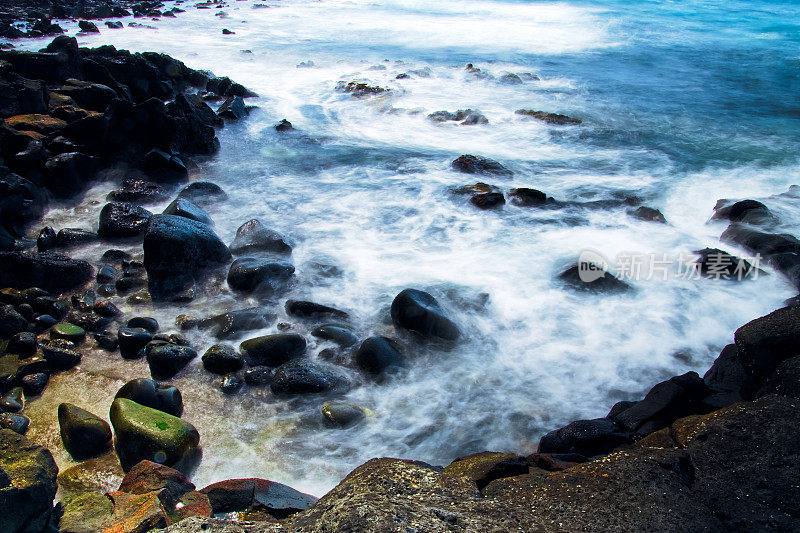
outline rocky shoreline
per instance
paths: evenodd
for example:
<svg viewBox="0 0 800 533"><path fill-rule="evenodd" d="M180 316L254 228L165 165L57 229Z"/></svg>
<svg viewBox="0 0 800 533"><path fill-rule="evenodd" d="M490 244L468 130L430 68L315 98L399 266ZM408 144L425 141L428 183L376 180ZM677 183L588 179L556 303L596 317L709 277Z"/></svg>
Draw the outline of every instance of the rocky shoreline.
<svg viewBox="0 0 800 533"><path fill-rule="evenodd" d="M321 500L267 479L226 480L198 490L186 477L200 458L203 437L184 415L180 390L158 383L179 374L198 354L186 338L146 316L124 317L110 299L123 296L127 302L189 302L221 276L239 294L279 294L294 279L291 242L254 219L243 224L230 246L221 241L205 208L226 198L213 183L195 182L183 187L194 159L217 151L216 127L247 116L246 98L254 94L229 79L210 76L160 53L132 54L109 46L81 50L75 40L61 35L40 52L0 51L0 157L0 262L0 348L0 426L0 528L4 531L146 531L167 526L172 531L370 531L787 530L798 529L797 428L800 307L785 307L741 327L703 378L692 371L657 384L639 402L618 402L604 418L576 421L542 436L537 453L526 456L488 451L457 459L445 468L402 459L374 459L357 468ZM396 295L388 315L398 336L360 339L347 327L347 312L311 301L285 301L287 315L316 324L311 334L339 345L329 362L306 357L306 339L292 331L246 339L246 333L272 323L276 317L266 308L241 309L210 317L176 316L177 330L204 329L221 341L202 355L204 369L220 376L221 390L234 395L243 385L269 387L275 395L336 394L351 387L352 372L375 381L407 364L409 345L447 346L460 338L459 322L429 293L409 287ZM152 378L128 381L108 406L59 405L58 419L64 448L80 464L59 473L50 452L26 438L25 403L45 393L50 376L73 369L91 349L118 352L122 359L145 359ZM794 236L769 232L776 220L763 202L720 201L714 216L731 222L722 239L757 253L796 284L800 242ZM100 215L97 232L84 228L42 228L36 241L26 238L48 201L69 201L95 180L120 180ZM499 162L466 154L452 162L463 173L504 177L511 172ZM341 427L359 423L365 415L361 407L330 401L321 410L328 423ZM571 268L559 276L569 287L601 293L628 289L609 274L585 284ZM551 208L565 205L534 189L511 189L509 198L528 208ZM505 202L501 189L481 183L466 188L473 205L483 208ZM87 241L111 246L94 265L61 253ZM576 119L533 111L528 116L574 126ZM134 257L111 245L141 243L142 255ZM151 213L145 205L175 197L161 214ZM712 250L702 254L696 268L707 271ZM662 222L653 212L643 211L653 222ZM110 425L99 413L108 407ZM238 350L224 342L239 340Z"/></svg>

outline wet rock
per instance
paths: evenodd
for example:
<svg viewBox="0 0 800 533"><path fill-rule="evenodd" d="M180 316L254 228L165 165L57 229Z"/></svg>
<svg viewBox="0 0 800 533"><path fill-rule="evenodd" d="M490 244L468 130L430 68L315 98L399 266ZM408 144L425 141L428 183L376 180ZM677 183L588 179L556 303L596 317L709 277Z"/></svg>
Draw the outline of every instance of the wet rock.
<svg viewBox="0 0 800 533"><path fill-rule="evenodd" d="M166 153L162 150L155 149L147 153L142 160L140 165L142 170L146 173L148 177L158 183L172 183L184 181L188 178L188 171L183 161L178 155Z"/></svg>
<svg viewBox="0 0 800 533"><path fill-rule="evenodd" d="M294 274L294 266L289 263L272 261L268 259L260 258L243 257L235 260L230 267L227 278L228 283L231 288L244 292L275 292L285 288L292 279Z"/></svg>
<svg viewBox="0 0 800 533"><path fill-rule="evenodd" d="M112 202L105 205L100 214L98 234L103 238L114 238L133 237L144 233L152 213L138 205L122 202Z"/></svg>
<svg viewBox="0 0 800 533"><path fill-rule="evenodd" d="M768 233L754 229L748 225L734 222L730 224L720 237L720 241L738 245L745 249L749 252L754 254L758 253L765 257L783 253L789 253L796 254L800 253L800 240L789 234L776 234Z"/></svg>
<svg viewBox="0 0 800 533"><path fill-rule="evenodd" d="M195 485L180 472L167 466L148 460L143 460L137 464L126 473L119 487L118 491L134 494L144 494L154 491L166 489L173 498L177 500L186 494L195 490Z"/></svg>
<svg viewBox="0 0 800 533"><path fill-rule="evenodd" d="M213 222L205 211L184 198L177 198L163 210L163 214L181 216L207 225L212 226Z"/></svg>
<svg viewBox="0 0 800 533"><path fill-rule="evenodd" d="M140 179L124 179L121 185L121 189L114 190L108 194L107 199L111 201L121 202L144 203L154 203L166 200L168 196L164 188L160 185Z"/></svg>
<svg viewBox="0 0 800 533"><path fill-rule="evenodd" d="M303 358L292 360L278 367L272 377L270 387L273 394L286 395L292 395L331 392L346 392L350 387L350 382L345 374L332 365L316 362Z"/></svg>
<svg viewBox="0 0 800 533"><path fill-rule="evenodd" d="M138 404L125 398L116 398L111 406L110 417L115 433L115 448L123 468L127 472L140 461L146 459L181 470L196 452L200 437L194 426L170 414Z"/></svg>
<svg viewBox="0 0 800 533"><path fill-rule="evenodd" d="M311 332L312 335L320 339L333 341L341 346L346 347L352 346L358 342L358 337L350 330L341 326L330 324L332 325L323 325L316 328Z"/></svg>
<svg viewBox="0 0 800 533"><path fill-rule="evenodd" d="M217 113L220 117L230 120L240 120L246 118L248 114L248 110L242 98L238 96L227 98L220 106Z"/></svg>
<svg viewBox="0 0 800 533"><path fill-rule="evenodd" d="M106 493L106 497L112 502L112 515L103 522L102 531L143 532L150 531L155 528L159 529L166 525L166 519L161 500L167 498L164 491L155 491L144 494L132 494L118 491Z"/></svg>
<svg viewBox="0 0 800 533"><path fill-rule="evenodd" d="M172 386L161 385L150 379L145 378L141 378L127 382L117 393L115 398L127 398L137 403L153 409L159 410L177 417L181 416L183 412L182 396L179 390Z"/></svg>
<svg viewBox="0 0 800 533"><path fill-rule="evenodd" d="M122 22L116 21L106 21L105 24L109 29L121 29L124 27L123 26Z"/></svg>
<svg viewBox="0 0 800 533"><path fill-rule="evenodd" d="M800 308L794 307L784 307L765 316L756 319L739 328L735 333L735 343L739 360L746 371L758 379L763 379L772 373L781 361L797 355L797 346L800 341Z"/></svg>
<svg viewBox="0 0 800 533"><path fill-rule="evenodd" d="M509 199L512 204L523 207L535 207L545 205L548 199L547 195L543 192L535 189L527 188L514 188L509 191Z"/></svg>
<svg viewBox="0 0 800 533"><path fill-rule="evenodd" d="M13 431L18 434L23 435L26 433L30 425L30 419L22 415L10 413L2 413L0 416L0 429L5 429Z"/></svg>
<svg viewBox="0 0 800 533"><path fill-rule="evenodd" d="M523 83L522 79L519 75L512 73L505 73L498 78L498 82L509 85L518 85Z"/></svg>
<svg viewBox="0 0 800 533"><path fill-rule="evenodd" d="M136 328L124 327L118 329L117 336L121 356L126 359L133 359L142 357L145 355L143 351L145 347L153 338L154 333L143 328Z"/></svg>
<svg viewBox="0 0 800 533"><path fill-rule="evenodd" d="M213 183L200 181L192 183L186 186L178 195L179 198L184 198L201 207L208 207L227 200L228 196L219 186Z"/></svg>
<svg viewBox="0 0 800 533"><path fill-rule="evenodd" d="M29 180L12 173L0 173L0 233L6 233L9 239L22 237L28 224L40 218L43 212L45 201L43 191ZM9 249L10 247L0 247L0 249Z"/></svg>
<svg viewBox="0 0 800 533"><path fill-rule="evenodd" d="M513 172L508 169L498 162L484 157L471 155L462 155L453 161L451 165L454 169L460 172L470 174L476 174L493 175L507 177L513 176Z"/></svg>
<svg viewBox="0 0 800 533"><path fill-rule="evenodd" d="M146 330L154 334L159 331L159 325L155 318L149 317L143 317L134 317L128 320L126 326L129 328L141 328Z"/></svg>
<svg viewBox="0 0 800 533"><path fill-rule="evenodd" d="M86 188L88 184L92 182L100 168L100 162L99 158L78 152L60 154L48 159L45 165L45 179L44 184L57 198L68 198L73 197Z"/></svg>
<svg viewBox="0 0 800 533"><path fill-rule="evenodd" d="M341 81L336 85L336 90L341 92L350 93L353 97L358 98L368 97L383 94L388 92L391 90L376 86L371 86L364 82L352 81L349 82Z"/></svg>
<svg viewBox="0 0 800 533"><path fill-rule="evenodd" d="M231 254L238 255L261 253L272 253L284 255L288 255L292 253L292 248L282 236L276 232L265 228L259 219L253 219L243 224L238 230L234 240L230 247Z"/></svg>
<svg viewBox="0 0 800 533"><path fill-rule="evenodd" d="M491 193L481 193L473 195L470 199L471 204L481 209L491 209L500 207L506 203L504 195L501 193L493 192Z"/></svg>
<svg viewBox="0 0 800 533"><path fill-rule="evenodd" d="M229 345L216 344L209 348L204 354L202 358L203 365L207 371L217 374L226 374L240 370L244 365L244 358Z"/></svg>
<svg viewBox="0 0 800 533"><path fill-rule="evenodd" d="M608 453L618 446L630 442L630 438L613 420L604 419L582 420L575 421L562 428L549 432L540 439L538 453L575 453L590 457Z"/></svg>
<svg viewBox="0 0 800 533"><path fill-rule="evenodd" d="M237 310L200 320L189 320L181 325L182 330L195 326L201 329L207 330L215 337L219 339L237 338L247 331L262 329L267 327L275 320L276 315L263 308L256 307L245 309Z"/></svg>
<svg viewBox="0 0 800 533"><path fill-rule="evenodd" d="M274 517L281 519L309 508L316 502L317 498L297 491L285 485L267 480L261 479L250 478L227 480L212 484L199 491L209 497L214 514L258 510L262 510Z"/></svg>
<svg viewBox="0 0 800 533"><path fill-rule="evenodd" d="M58 419L62 441L66 450L74 459L79 461L99 455L110 449L112 436L111 429L106 421L87 411L69 403L61 403L58 408Z"/></svg>
<svg viewBox="0 0 800 533"><path fill-rule="evenodd" d="M748 278L757 276L757 270L752 264L747 261L716 248L706 248L694 252L700 256L695 263L697 269L703 277L717 279L735 280L740 281Z"/></svg>
<svg viewBox="0 0 800 533"><path fill-rule="evenodd" d="M286 300L285 309L288 315L299 318L318 319L336 319L345 320L350 317L346 312L324 305L308 301L294 300Z"/></svg>
<svg viewBox="0 0 800 533"><path fill-rule="evenodd" d="M81 354L74 350L75 345L71 342L62 340L45 340L40 342L40 349L51 370L55 372L68 370L78 365L82 358Z"/></svg>
<svg viewBox="0 0 800 533"><path fill-rule="evenodd" d="M467 125L488 124L488 119L478 110L467 109L463 110L459 110L455 113L447 111L439 111L429 114L427 118L434 122L442 122L455 121L459 122L463 125Z"/></svg>
<svg viewBox="0 0 800 533"><path fill-rule="evenodd" d="M586 261L579 264L575 264L567 268L558 275L558 279L568 287L574 290L592 292L614 294L627 292L633 289L631 286L605 270L602 266Z"/></svg>
<svg viewBox="0 0 800 533"><path fill-rule="evenodd" d="M268 385L271 381L273 372L272 368L260 366L248 369L244 373L244 380L247 385L253 387L260 387Z"/></svg>
<svg viewBox="0 0 800 533"><path fill-rule="evenodd" d="M28 325L28 321L10 305L0 306L0 337L7 338L18 333L26 330Z"/></svg>
<svg viewBox="0 0 800 533"><path fill-rule="evenodd" d="M644 206L640 206L638 208L626 210L628 215L634 218L648 222L667 223L666 219L662 213L657 209Z"/></svg>
<svg viewBox="0 0 800 533"><path fill-rule="evenodd" d="M197 356L197 352L193 348L165 342L161 341L151 341L146 348L146 356L152 377L158 380L166 380L172 378L179 372L193 359Z"/></svg>
<svg viewBox="0 0 800 533"><path fill-rule="evenodd" d="M117 271L114 267L109 265L106 265L99 268L96 275L96 280L100 283L109 283L115 281L118 275Z"/></svg>
<svg viewBox="0 0 800 533"><path fill-rule="evenodd" d="M474 483L480 491L494 480L523 475L528 473L530 465L526 458L512 453L481 452L456 459L442 471L442 477L454 477L465 478Z"/></svg>
<svg viewBox="0 0 800 533"><path fill-rule="evenodd" d="M718 201L714 209L713 220L727 220L733 222L740 222L750 224L761 224L773 222L776 220L774 216L763 202L748 199L732 203L722 200Z"/></svg>
<svg viewBox="0 0 800 533"><path fill-rule="evenodd" d="M50 331L50 337L54 339L63 339L68 340L77 344L81 343L85 338L86 332L80 327L66 322L62 322L53 326Z"/></svg>
<svg viewBox="0 0 800 533"><path fill-rule="evenodd" d="M304 356L306 349L306 341L301 335L285 333L258 337L244 341L240 345L240 349L247 363L252 366L265 365L263 366L277 367L292 359Z"/></svg>
<svg viewBox="0 0 800 533"><path fill-rule="evenodd" d="M366 415L363 409L355 405L344 402L325 402L321 407L322 414L327 423L333 426L341 428L347 428L356 425L365 419Z"/></svg>
<svg viewBox="0 0 800 533"><path fill-rule="evenodd" d="M79 20L79 27L82 32L91 33L99 33L99 30L96 25L92 22L85 20Z"/></svg>
<svg viewBox="0 0 800 533"><path fill-rule="evenodd" d="M526 109L519 109L514 113L521 115L531 117L551 125L577 125L583 122L579 119L571 117L566 115Z"/></svg>
<svg viewBox="0 0 800 533"><path fill-rule="evenodd" d="M29 332L21 332L11 336L6 347L6 352L16 354L23 358L31 356L36 352L37 346L36 334Z"/></svg>
<svg viewBox="0 0 800 533"><path fill-rule="evenodd" d="M243 379L234 373L230 373L223 376L220 380L220 389L223 393L228 395L232 395L236 393L241 389L244 384Z"/></svg>
<svg viewBox="0 0 800 533"><path fill-rule="evenodd" d="M57 520L53 508L53 502L57 489L56 478L58 469L50 452L44 448L35 444L23 436L9 429L0 429L0 470L3 480L0 490L0 530L10 532L38 532L54 530Z"/></svg>
<svg viewBox="0 0 800 533"><path fill-rule="evenodd" d="M757 397L762 397L771 394L776 394L793 398L800 399L800 357L796 356L785 360L778 364L775 370L770 376L765 379L763 384L755 395Z"/></svg>
<svg viewBox="0 0 800 533"><path fill-rule="evenodd" d="M21 378L21 383L25 397L31 397L40 395L46 387L49 381L49 373L40 372L42 373L37 373L26 375Z"/></svg>
<svg viewBox="0 0 800 533"><path fill-rule="evenodd" d="M57 234L53 228L49 226L41 229L37 238L37 250L40 252L46 251L55 247L56 245Z"/></svg>
<svg viewBox="0 0 800 533"><path fill-rule="evenodd" d="M414 331L425 338L438 338L446 340L456 340L459 336L459 331L457 327L450 319L446 317L444 311L434 297L428 293L414 289L405 289L398 294L392 302L391 311L392 322L398 328Z"/></svg>
<svg viewBox="0 0 800 533"><path fill-rule="evenodd" d="M0 286L17 288L40 287L49 291L60 292L75 289L83 285L93 278L93 268L85 261L72 259L64 255L48 252L34 254L19 252L0 252L0 263L4 264L0 272Z"/></svg>
<svg viewBox="0 0 800 533"><path fill-rule="evenodd" d="M399 351L395 342L389 338L376 336L368 338L363 342L355 353L354 360L359 369L367 373L373 375L379 375L388 369L405 366L405 358Z"/></svg>
<svg viewBox="0 0 800 533"><path fill-rule="evenodd" d="M294 130L292 123L286 119L282 119L280 122L274 125L274 129L278 132L285 132Z"/></svg>
<svg viewBox="0 0 800 533"><path fill-rule="evenodd" d="M63 247L74 246L93 242L98 239L98 235L93 232L77 228L64 228L58 231L56 238L56 246Z"/></svg>
<svg viewBox="0 0 800 533"><path fill-rule="evenodd" d="M55 318L46 314L44 315L40 315L33 319L33 324L36 332L40 333L47 330L59 321Z"/></svg>
<svg viewBox="0 0 800 533"><path fill-rule="evenodd" d="M24 406L24 393L22 387L15 387L0 398L0 412L13 413L17 413L23 410Z"/></svg>
<svg viewBox="0 0 800 533"><path fill-rule="evenodd" d="M172 215L155 215L151 218L144 237L144 265L148 274L150 293L157 299L172 297L184 291L207 269L225 263L231 257L227 248L209 226L186 218Z"/></svg>

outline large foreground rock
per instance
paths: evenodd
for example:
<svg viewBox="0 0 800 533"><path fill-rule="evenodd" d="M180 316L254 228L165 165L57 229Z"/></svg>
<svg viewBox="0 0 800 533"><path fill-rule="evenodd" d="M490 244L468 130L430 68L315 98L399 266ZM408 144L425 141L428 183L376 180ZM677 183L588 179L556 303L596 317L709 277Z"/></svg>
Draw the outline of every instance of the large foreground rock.
<svg viewBox="0 0 800 533"><path fill-rule="evenodd" d="M309 508L318 499L310 495L302 493L285 485L264 479L251 478L226 480L204 487L200 492L208 496L214 513L224 513L257 510L262 510L277 518L284 518L290 515Z"/></svg>
<svg viewBox="0 0 800 533"><path fill-rule="evenodd" d="M396 296L391 307L391 314L392 320L396 327L413 331L426 338L438 338L448 340L456 340L459 336L459 331L457 327L450 319L446 317L444 311L434 297L426 292L414 289L405 289Z"/></svg>
<svg viewBox="0 0 800 533"><path fill-rule="evenodd" d="M147 271L150 291L153 298L163 298L172 296L186 290L206 269L226 262L230 257L229 250L209 226L187 218L173 215L153 215L144 236L144 265Z"/></svg>
<svg viewBox="0 0 800 533"><path fill-rule="evenodd" d="M35 444L23 436L7 429L0 429L0 531L11 533L39 533L45 531L56 531L51 527L54 521L53 502L57 489L56 480L58 469L54 460L49 451Z"/></svg>

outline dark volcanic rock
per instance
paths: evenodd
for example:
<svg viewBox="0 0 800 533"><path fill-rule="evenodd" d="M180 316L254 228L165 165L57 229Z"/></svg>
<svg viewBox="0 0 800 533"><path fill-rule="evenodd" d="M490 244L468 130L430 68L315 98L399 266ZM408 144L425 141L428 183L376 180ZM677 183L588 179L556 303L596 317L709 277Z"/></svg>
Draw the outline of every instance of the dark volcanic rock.
<svg viewBox="0 0 800 533"><path fill-rule="evenodd" d="M119 329L117 335L121 356L126 359L132 359L144 356L143 350L148 343L153 339L154 333L143 328L138 328L124 327Z"/></svg>
<svg viewBox="0 0 800 533"><path fill-rule="evenodd" d="M158 410L163 411L174 416L180 417L183 412L183 406L181 393L178 389L172 386L161 385L150 379L145 378L141 378L130 381L121 387L114 398L126 398L145 406Z"/></svg>
<svg viewBox="0 0 800 533"><path fill-rule="evenodd" d="M632 217L641 220L649 222L666 223L666 219L662 213L657 209L645 206L641 206L637 208L628 210L627 214Z"/></svg>
<svg viewBox="0 0 800 533"><path fill-rule="evenodd" d="M614 421L606 419L596 419L592 420L581 420L575 421L562 428L547 433L540 441L538 452L543 453L577 453L588 457L607 453L619 446L630 442L630 438Z"/></svg>
<svg viewBox="0 0 800 533"><path fill-rule="evenodd" d="M757 378L762 379L772 373L780 362L796 355L800 354L800 307L784 307L748 323L738 329L735 334L735 342L739 361L748 372Z"/></svg>
<svg viewBox="0 0 800 533"><path fill-rule="evenodd" d="M100 214L98 233L100 237L105 238L133 237L144 233L152 213L138 205L122 202L112 202L105 205Z"/></svg>
<svg viewBox="0 0 800 533"><path fill-rule="evenodd" d="M111 429L108 423L90 412L68 403L61 403L58 408L58 415L61 437L65 448L75 460L83 460L100 454L110 449L112 436Z"/></svg>
<svg viewBox="0 0 800 533"><path fill-rule="evenodd" d="M273 394L290 395L331 392L346 392L350 386L350 382L345 374L332 365L317 362L304 358L292 360L278 367L272 377L270 387Z"/></svg>
<svg viewBox="0 0 800 533"><path fill-rule="evenodd" d="M581 124L582 120L561 114L533 110L521 109L514 112L517 114L531 117L553 125L576 125Z"/></svg>
<svg viewBox="0 0 800 533"><path fill-rule="evenodd" d="M199 206L206 207L217 204L224 201L228 198L227 194L217 185L213 183L200 181L191 183L181 190L177 197L186 199Z"/></svg>
<svg viewBox="0 0 800 533"><path fill-rule="evenodd" d="M754 200L744 200L730 203L720 199L715 207L712 219L719 220L728 220L732 222L742 222L750 224L761 224L775 221L775 218L764 203Z"/></svg>
<svg viewBox="0 0 800 533"><path fill-rule="evenodd" d="M471 155L462 155L453 161L451 166L457 171L469 174L485 174L508 177L513 176L513 172L498 162L484 157Z"/></svg>
<svg viewBox="0 0 800 533"><path fill-rule="evenodd" d="M252 366L261 365L273 367L279 366L292 359L303 356L306 350L306 340L298 334L277 334L253 338L240 343L240 349L247 363Z"/></svg>
<svg viewBox="0 0 800 533"><path fill-rule="evenodd" d="M193 359L197 356L197 352L193 348L166 342L153 340L146 346L146 355L152 377L158 380L164 380L172 378L181 370Z"/></svg>
<svg viewBox="0 0 800 533"><path fill-rule="evenodd" d="M526 458L512 453L480 452L456 459L442 471L442 477L456 477L465 478L475 483L478 490L482 490L490 483L495 480L527 474L531 465Z"/></svg>
<svg viewBox="0 0 800 533"><path fill-rule="evenodd" d="M210 347L204 354L202 358L203 365L207 371L217 374L226 374L240 370L244 365L244 358L231 347L227 345L218 344Z"/></svg>
<svg viewBox="0 0 800 533"><path fill-rule="evenodd" d="M704 277L716 279L736 280L740 281L748 278L757 276L757 270L747 261L716 248L706 248L695 252L700 256L695 263L697 269Z"/></svg>
<svg viewBox="0 0 800 533"><path fill-rule="evenodd" d="M471 109L466 109L462 110L459 110L455 113L447 111L440 111L434 112L428 115L428 119L437 122L457 121L462 125L471 125L488 124L488 120L480 111Z"/></svg>
<svg viewBox="0 0 800 533"><path fill-rule="evenodd" d="M3 267L0 271L0 286L17 288L40 287L49 291L59 292L78 288L92 279L93 270L87 261L72 259L64 255L51 252L45 252L37 254L18 252L0 252L0 263Z"/></svg>
<svg viewBox="0 0 800 533"><path fill-rule="evenodd" d="M434 297L426 292L414 289L405 289L398 294L392 303L391 310L392 321L396 327L413 331L427 338L435 337L447 340L456 340L459 336L459 331L457 327L450 319L446 317L444 311Z"/></svg>
<svg viewBox="0 0 800 533"><path fill-rule="evenodd" d="M144 265L148 273L149 289L154 298L162 298L181 293L208 268L222 264L231 257L227 248L209 226L186 218L172 215L154 215L151 219L144 236Z"/></svg>
<svg viewBox="0 0 800 533"><path fill-rule="evenodd" d="M2 305L0 308L0 337L7 338L26 330L28 326L28 321L10 305Z"/></svg>
<svg viewBox="0 0 800 533"><path fill-rule="evenodd" d="M196 321L189 321L180 326L184 328L196 326L201 329L206 329L215 337L219 339L236 338L240 337L244 332L266 328L276 319L276 315L263 308L255 307L246 309L237 310Z"/></svg>
<svg viewBox="0 0 800 533"><path fill-rule="evenodd" d="M375 336L366 339L355 353L354 360L357 366L366 373L374 375L379 375L388 369L405 366L405 357L399 352L395 342L388 338Z"/></svg>
<svg viewBox="0 0 800 533"><path fill-rule="evenodd" d="M28 180L15 174L0 172L0 250L12 248L13 239L23 236L23 232L28 224L40 218L43 212L44 204L44 197L41 190Z"/></svg>
<svg viewBox="0 0 800 533"><path fill-rule="evenodd" d="M170 204L164 209L163 214L168 215L174 215L187 218L212 226L213 222L205 211L188 200L184 198L179 197Z"/></svg>
<svg viewBox="0 0 800 533"><path fill-rule="evenodd" d="M265 228L259 219L253 219L246 222L238 229L234 240L230 247L231 254L238 255L261 253L273 253L285 255L291 254L292 248L281 235L274 231Z"/></svg>
<svg viewBox="0 0 800 533"><path fill-rule="evenodd" d="M346 312L324 305L308 301L294 300L286 300L285 309L288 315L299 318L320 319L339 319L343 320L350 317Z"/></svg>
<svg viewBox="0 0 800 533"><path fill-rule="evenodd" d="M68 198L76 195L83 190L93 181L95 176L100 169L101 162L99 158L78 152L59 154L49 159L45 164L46 175L44 185L59 198Z"/></svg>
<svg viewBox="0 0 800 533"><path fill-rule="evenodd" d="M333 324L329 324L320 326L312 330L311 334L318 338L332 341L344 347L352 346L358 342L358 337L350 330L341 326Z"/></svg>
<svg viewBox="0 0 800 533"><path fill-rule="evenodd" d="M261 479L250 478L246 479L234 479L218 482L203 488L200 492L208 496L214 513L225 513L255 510L262 510L277 518L284 518L300 511L307 509L316 502L317 498L297 491L285 485L267 480Z"/></svg>
<svg viewBox="0 0 800 533"><path fill-rule="evenodd" d="M574 290L604 293L623 293L632 290L631 286L603 269L602 267L592 263L584 261L584 262L570 266L558 275L558 279Z"/></svg>
<svg viewBox="0 0 800 533"><path fill-rule="evenodd" d="M739 360L737 347L733 344L726 346L703 377L704 382L711 390L711 395L704 400L705 404L713 408L721 408L746 399L751 399L757 387L757 380L746 371Z"/></svg>
<svg viewBox="0 0 800 533"><path fill-rule="evenodd" d="M275 262L268 259L247 257L237 259L231 264L227 278L229 286L234 289L245 292L275 292L285 288L292 279L295 270L293 265L283 262Z"/></svg>
<svg viewBox="0 0 800 533"><path fill-rule="evenodd" d="M153 203L162 201L167 199L167 194L162 186L142 179L124 179L120 188L109 193L107 197L108 201L139 203Z"/></svg>
<svg viewBox="0 0 800 533"><path fill-rule="evenodd" d="M544 205L547 201L547 195L543 192L535 189L527 188L514 188L509 191L509 199L512 204L524 207L531 207Z"/></svg>

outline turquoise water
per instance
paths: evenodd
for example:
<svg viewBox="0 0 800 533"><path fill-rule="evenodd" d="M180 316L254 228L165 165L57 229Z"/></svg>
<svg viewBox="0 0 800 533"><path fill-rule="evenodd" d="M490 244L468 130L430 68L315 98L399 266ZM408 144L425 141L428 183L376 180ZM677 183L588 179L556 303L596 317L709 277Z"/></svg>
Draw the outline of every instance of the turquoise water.
<svg viewBox="0 0 800 533"><path fill-rule="evenodd" d="M79 37L81 44L167 52L195 67L230 76L260 93L249 120L222 129L220 154L194 168L192 178L216 181L231 198L210 211L219 234L228 242L242 222L256 216L294 241L298 283L287 297L312 299L348 310L359 336L396 334L386 319L391 298L405 286L424 288L437 296L464 330L464 339L451 350L408 345L413 363L405 374L378 385L351 374L356 386L346 399L372 410L366 424L342 432L322 427L318 409L324 398L286 402L263 391L247 390L232 399L221 396L197 362L175 380L187 399L186 415L200 430L206 455L195 477L198 484L239 476L268 477L320 495L367 458L386 455L446 464L457 456L488 449L532 453L541 434L576 418L603 416L615 401L638 397L657 381L691 370L703 373L738 326L777 307L796 292L779 274L740 284L676 278L634 280L634 295L602 297L572 294L553 281L558 269L589 247L612 259L623 253L683 255L718 243L725 225L707 222L717 198L770 197L800 181L800 25L798 2L388 2L283 0L255 10L251 1L235 2L218 10L191 10L172 20L143 21L156 29L132 28ZM495 158L516 172L513 180L491 179L501 188L536 187L561 200L584 201L639 196L666 215L668 226L634 220L620 207L542 211L509 206L483 213L449 192L450 187L473 183L476 178L453 172L449 162L464 152ZM48 388L53 401L76 401L74 379L85 379L101 412L123 379L148 373L143 365L122 368L116 359L85 361L69 386ZM261 303L281 310L283 301L260 301L231 293L223 283L187 306L163 305L136 310L169 325L178 313L202 314ZM55 206L47 216L56 226L95 226L109 183L92 189L79 207ZM486 125L435 124L424 117L433 111L477 108L489 119ZM584 120L580 127L552 127L513 113L522 108L564 113ZM339 80L359 80L393 89L379 98L355 99L334 89ZM782 219L781 230L799 234L800 211L790 198L765 200ZM506 86L498 79L506 72L536 74L541 80ZM280 136L270 126L287 117L299 131ZM201 333L192 333L192 343L201 351L214 342ZM335 266L341 275L324 277L318 264ZM311 357L328 346L309 337ZM463 69L470 62L489 76L478 77ZM103 250L92 246L77 253L93 258ZM54 425L31 429L46 440ZM237 32L223 38L222 27Z"/></svg>

